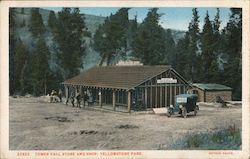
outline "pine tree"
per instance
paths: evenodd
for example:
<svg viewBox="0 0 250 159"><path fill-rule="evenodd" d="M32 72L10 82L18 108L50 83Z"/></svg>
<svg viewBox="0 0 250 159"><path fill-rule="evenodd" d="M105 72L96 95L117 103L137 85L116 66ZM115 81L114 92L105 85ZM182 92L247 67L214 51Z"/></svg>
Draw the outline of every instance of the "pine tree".
<svg viewBox="0 0 250 159"><path fill-rule="evenodd" d="M19 79L20 85L20 87L21 91L20 89L21 95L24 95L25 91L25 82L26 84L25 80L26 76L25 78L25 72L27 69L27 65L28 61L26 60L23 67L22 68L20 74L20 81Z"/></svg>
<svg viewBox="0 0 250 159"><path fill-rule="evenodd" d="M206 14L204 27L203 28L201 41L202 59L203 65L202 70L203 74L202 79L203 82L207 82L216 83L217 80L218 82L218 69L217 58L216 54L215 49L214 34L212 24L209 18L208 11Z"/></svg>
<svg viewBox="0 0 250 159"><path fill-rule="evenodd" d="M187 78L191 80L193 82L198 81L200 77L199 69L199 67L195 67L200 64L199 62L200 57L199 52L200 52L199 47L200 36L199 23L199 19L198 12L197 8L192 8L193 16L188 28L189 42L189 46L187 51L188 57L188 62L187 69L189 73L189 75Z"/></svg>
<svg viewBox="0 0 250 159"><path fill-rule="evenodd" d="M15 70L15 82L16 80L15 86L16 86L15 90L19 92L23 93L25 92L21 92L24 90L24 86L23 86L21 81L23 81L24 76L23 71L24 73L24 69L25 63L29 62L28 61L28 51L26 47L23 44L21 40L19 40L16 45L14 52L14 56Z"/></svg>
<svg viewBox="0 0 250 159"><path fill-rule="evenodd" d="M142 60L140 61L146 65L152 65L165 63L164 62L162 57L165 55L166 50L165 40L166 41L165 35L165 31L159 24L159 20L161 15L157 13L158 9L159 8L153 8L149 10L149 11L146 18L143 21L138 28L137 37L135 38L134 45L134 56Z"/></svg>
<svg viewBox="0 0 250 159"><path fill-rule="evenodd" d="M40 13L39 12L39 8L32 8L31 11L30 24L29 28L31 32L34 37L38 37L42 35L45 31L45 26L44 26L42 17Z"/></svg>
<svg viewBox="0 0 250 159"><path fill-rule="evenodd" d="M15 29L16 25L15 19L16 13L16 12L15 8L10 8L9 11L9 28L10 28L9 32L10 36L13 36L14 34Z"/></svg>
<svg viewBox="0 0 250 159"><path fill-rule="evenodd" d="M181 74L181 75L187 79L188 76L189 78L189 72L187 68L188 68L188 60L187 62L188 56L187 52L189 45L189 36L187 31L184 37L185 38L180 39L177 44L176 47L176 68L177 72Z"/></svg>
<svg viewBox="0 0 250 159"><path fill-rule="evenodd" d="M129 28L127 33L128 37L128 42L127 46L128 45L127 47L130 49L134 48L133 47L134 41L137 35L138 26L137 17L136 15L133 20L130 20L129 24Z"/></svg>
<svg viewBox="0 0 250 159"><path fill-rule="evenodd" d="M47 47L45 42L44 39L40 38L39 38L35 49L33 53L32 60L32 78L33 94L36 95L41 95L42 93L46 94L47 92L48 78L51 72L49 66L48 62L50 53L48 48Z"/></svg>
<svg viewBox="0 0 250 159"><path fill-rule="evenodd" d="M85 27L84 19L83 15L80 14L80 10L78 8L74 8L73 10L70 8L63 8L58 14L58 26L55 38L58 44L58 49L59 52L58 57L60 60L60 65L63 69L65 73L62 73L63 78L66 79L78 74L80 69L82 66L82 58L84 55L84 49L85 51L83 36L84 31Z"/></svg>
<svg viewBox="0 0 250 159"><path fill-rule="evenodd" d="M58 22L54 11L50 11L49 17L48 20L48 25L52 31L53 32L55 32L57 28L58 26L59 28L58 23Z"/></svg>
<svg viewBox="0 0 250 159"><path fill-rule="evenodd" d="M94 49L99 52L100 56L101 56L101 60L99 64L101 67L106 59L106 57L109 53L109 47L111 47L108 38L107 40L107 35L106 30L108 29L106 29L109 22L109 18L107 17L105 20L104 24L100 25L96 31L94 35Z"/></svg>
<svg viewBox="0 0 250 159"><path fill-rule="evenodd" d="M94 36L94 49L101 53L100 54L102 58L100 64L101 66L106 59L107 65L110 65L112 60L117 56L121 56L125 54L127 49L127 42L128 38L127 34L129 23L128 16L128 12L129 8L120 8L113 16L112 14L105 20L104 24L100 26L97 30L95 35Z"/></svg>
<svg viewBox="0 0 250 159"><path fill-rule="evenodd" d="M21 14L25 14L24 9L25 8L21 8Z"/></svg>
<svg viewBox="0 0 250 159"><path fill-rule="evenodd" d="M20 27L22 27L22 28L26 26L26 22L23 18L22 24L21 22Z"/></svg>
<svg viewBox="0 0 250 159"><path fill-rule="evenodd" d="M220 11L218 7L217 10L213 23L213 27L214 33L215 35L219 35L220 34L220 30L219 32L221 22L220 17Z"/></svg>
<svg viewBox="0 0 250 159"><path fill-rule="evenodd" d="M242 45L242 9L240 8L231 8L231 15L224 32L225 41L225 45L223 49L225 54L226 54L226 61L227 61L224 65L224 76L225 78L223 82L227 85L233 88L233 99L236 100L241 100L242 84L242 65L241 61L242 55L242 49L241 51Z"/></svg>
<svg viewBox="0 0 250 159"><path fill-rule="evenodd" d="M165 51L166 53L164 55L165 59L164 63L168 64L169 65L173 66L173 68L176 68L176 59L177 57L175 49L175 43L170 29L167 29L165 36L166 36L165 44L166 46L166 51Z"/></svg>
<svg viewBox="0 0 250 159"><path fill-rule="evenodd" d="M10 94L13 94L15 92L16 88L16 84L15 69L15 65L14 61L15 51L14 51L16 40L14 35L15 35L16 26L15 17L15 10L14 8L10 8L9 11L9 86Z"/></svg>
<svg viewBox="0 0 250 159"><path fill-rule="evenodd" d="M217 60L219 57L220 55L221 57L221 45L222 47L221 43L222 39L221 40L220 27L221 22L220 17L220 12L219 8L217 8L217 12L214 19L213 24L213 34L214 50Z"/></svg>
<svg viewBox="0 0 250 159"><path fill-rule="evenodd" d="M128 37L126 33L127 33L128 25L129 27L128 12L129 8L122 8L118 10L117 13L111 16L110 17L110 22L106 31L107 35L107 39L109 39L110 44L111 42L110 52L111 53L107 54L107 65L111 64L111 61L117 56L124 56L127 50L127 41Z"/></svg>

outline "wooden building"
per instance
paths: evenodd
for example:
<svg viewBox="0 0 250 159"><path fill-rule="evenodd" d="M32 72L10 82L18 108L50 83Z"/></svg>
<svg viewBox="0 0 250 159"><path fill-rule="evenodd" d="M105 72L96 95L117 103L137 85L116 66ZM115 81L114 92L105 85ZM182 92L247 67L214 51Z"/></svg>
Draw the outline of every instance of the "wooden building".
<svg viewBox="0 0 250 159"><path fill-rule="evenodd" d="M79 91L82 95L83 91L89 91L95 103L101 107L105 104L106 105L110 105L114 111L118 107L124 107L127 112L149 109L159 107L165 107L175 103L175 95L179 94L186 93L191 86L187 81L172 68L169 66L104 66L100 67L94 67L84 72L79 75L67 80L62 83L65 88L65 94L67 98L71 92Z"/></svg>
<svg viewBox="0 0 250 159"><path fill-rule="evenodd" d="M191 86L194 86L189 90L193 93L198 95L198 101L201 102L215 102L217 96L221 97L224 101L231 101L232 99L232 88L229 87L224 85L218 84L213 84L195 83Z"/></svg>

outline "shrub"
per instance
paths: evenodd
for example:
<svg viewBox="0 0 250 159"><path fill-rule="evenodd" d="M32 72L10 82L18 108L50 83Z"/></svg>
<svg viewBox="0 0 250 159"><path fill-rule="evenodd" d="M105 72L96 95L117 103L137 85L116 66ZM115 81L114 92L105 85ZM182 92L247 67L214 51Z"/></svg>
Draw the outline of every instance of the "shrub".
<svg viewBox="0 0 250 159"><path fill-rule="evenodd" d="M216 132L211 132L196 134L189 135L177 140L174 144L170 146L170 149L193 149L212 150L236 150L240 149L242 142L241 136L241 132L239 128L236 128L235 124L234 124L225 129L222 129Z"/></svg>

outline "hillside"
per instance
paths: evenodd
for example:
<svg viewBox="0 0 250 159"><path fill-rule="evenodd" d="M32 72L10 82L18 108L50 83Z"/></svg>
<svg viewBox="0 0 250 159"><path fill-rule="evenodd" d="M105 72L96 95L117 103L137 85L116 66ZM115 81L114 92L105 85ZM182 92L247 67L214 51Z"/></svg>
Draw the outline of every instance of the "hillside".
<svg viewBox="0 0 250 159"><path fill-rule="evenodd" d="M20 38L29 50L33 50L35 46L35 40L32 36L29 30L30 18L30 12L31 8L25 8L23 13L21 13L21 8L17 8L19 9L16 9L16 22L17 26L16 31L16 37ZM48 26L48 24L49 10L41 9L39 9L39 11L42 16L44 25L45 25L46 29L44 36L46 43L50 50L51 54L49 63L52 70L56 70L54 69L59 66L56 65L56 59L57 61L55 54L56 54L56 50L55 49L56 45L54 41L53 36ZM87 69L99 63L100 58L98 53L91 47L92 43L93 43L92 38L86 37L84 37L86 49L86 55L83 60L83 65L84 69ZM105 18L91 15L84 15L85 19L85 23L88 29L92 34L93 35L98 27L99 25L103 23Z"/></svg>
<svg viewBox="0 0 250 159"><path fill-rule="evenodd" d="M98 16L92 15L84 14L85 19L85 23L89 31L93 34L94 34L97 29L98 28L100 24L104 23L105 17Z"/></svg>

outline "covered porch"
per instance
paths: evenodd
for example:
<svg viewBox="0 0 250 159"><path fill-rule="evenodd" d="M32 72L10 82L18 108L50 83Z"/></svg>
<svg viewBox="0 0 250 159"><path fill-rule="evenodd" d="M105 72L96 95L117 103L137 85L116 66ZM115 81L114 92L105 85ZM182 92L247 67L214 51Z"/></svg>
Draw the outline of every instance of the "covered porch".
<svg viewBox="0 0 250 159"><path fill-rule="evenodd" d="M78 91L80 93L81 97L81 107L85 107L86 106L91 107L95 107L97 106L101 108L116 111L129 112L130 114L131 110L131 103L132 105L131 98L131 90L121 89L110 88L94 87L89 86L77 85L64 84L65 95L66 99L70 98L70 97L73 92L74 96ZM88 102L87 100L85 104L83 98L85 93L86 94L88 95Z"/></svg>

